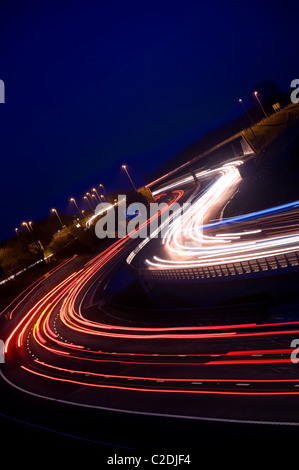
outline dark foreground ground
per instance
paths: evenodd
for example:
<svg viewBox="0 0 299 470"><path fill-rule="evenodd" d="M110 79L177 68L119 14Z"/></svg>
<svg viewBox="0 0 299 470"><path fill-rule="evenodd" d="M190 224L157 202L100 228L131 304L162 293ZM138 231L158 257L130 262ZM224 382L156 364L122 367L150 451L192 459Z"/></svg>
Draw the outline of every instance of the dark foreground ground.
<svg viewBox="0 0 299 470"><path fill-rule="evenodd" d="M46 460L55 460L61 465L67 463L72 465L84 462L88 465L92 463L102 468L113 468L115 465L108 465L108 458L116 454L120 456L141 456L150 460L152 455L161 455L165 454L176 455L180 454L189 455L191 464L182 465L178 468L201 468L203 464L203 459L208 460L209 464L214 469L216 465L227 464L236 468L238 464L258 464L262 458L273 464L276 458L283 459L284 464L291 460L295 462L299 436L299 430L295 428L282 426L269 426L211 423L206 422L202 423L174 423L170 420L143 420L120 419L112 422L109 416L101 415L97 426L108 428L113 442L121 442L120 430L128 435L133 426L139 426L140 434L143 434L148 448L136 446L133 441L128 446L112 445L81 438L77 438L55 432L2 417L0 421L2 430L1 435L2 457L10 456L15 464L25 463L31 461L35 468L43 467ZM166 440L161 431L167 433L176 429L177 436L181 435L183 443L171 442L170 435ZM139 468L153 468L158 467L150 462ZM118 428L112 432L111 427ZM159 442L155 439L159 436Z"/></svg>
<svg viewBox="0 0 299 470"><path fill-rule="evenodd" d="M72 464L83 462L87 465L94 463L101 468L113 468L113 465L108 465L108 457L115 455L122 456L141 456L150 460L152 455L161 455L165 454L176 455L181 454L190 456L191 464L182 465L178 468L201 468L203 464L203 459L207 459L212 466L229 463L234 466L243 462L256 464L263 458L272 463L278 458L282 458L285 464L290 459L295 459L298 446L299 432L298 427L276 426L271 426L203 422L175 421L168 419L160 419L121 417L113 417L105 413L97 415L98 421L89 422L87 418L84 426L92 428L98 427L105 430L106 441L88 439L83 431L81 437L27 424L23 421L1 416L1 448L3 457L11 457L14 463L25 463L31 461L35 468L43 467L47 459L54 459L61 464L66 463ZM143 436L143 444L137 442L128 436L136 434L137 428L139 436ZM140 468L153 468L157 466L149 462Z"/></svg>
<svg viewBox="0 0 299 470"><path fill-rule="evenodd" d="M184 464L176 468L215 468L219 465L228 464L234 468L250 464L260 467L261 459L267 459L267 466L279 458L284 463L295 462L299 437L299 426L249 424L175 419L108 412L86 409L34 398L10 388L1 381L0 387L1 395L6 399L0 405L1 447L2 458L7 457L15 464L24 464L33 468L43 468L48 461L59 468L70 466L92 465L96 468L113 468L117 465L108 465L108 458L115 455L122 456L141 456L149 461L142 464L138 468L160 468L160 466L150 463L151 455L177 454L190 455L191 464ZM135 468L131 464L119 468ZM161 468L175 468L174 466L168 465ZM46 421L47 427L42 426Z"/></svg>

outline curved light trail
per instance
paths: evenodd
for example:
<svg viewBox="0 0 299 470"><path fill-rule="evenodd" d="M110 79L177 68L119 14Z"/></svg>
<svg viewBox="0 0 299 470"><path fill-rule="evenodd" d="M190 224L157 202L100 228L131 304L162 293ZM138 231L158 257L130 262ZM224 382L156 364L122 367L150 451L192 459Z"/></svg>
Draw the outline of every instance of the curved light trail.
<svg viewBox="0 0 299 470"><path fill-rule="evenodd" d="M193 198L190 209L174 220L163 237L162 242L164 248L163 257L154 254L151 259L143 260L150 269L160 269L191 268L220 265L260 259L295 252L299 250L298 224L288 234L290 226L284 226L283 233L277 236L266 229L265 220L269 217L281 212L298 208L298 201L255 213L210 223L216 216L219 207L223 207L240 182L241 178L237 168L243 161L238 161L226 164L219 168L197 173L199 180L216 174L216 178L203 194L199 193L197 198ZM138 246L128 259L130 265L135 255L140 251ZM162 191L177 184L177 182L160 189ZM189 178L183 178L180 182L185 183ZM240 230L241 223L244 230ZM249 224L249 228L246 227L245 223ZM222 232L223 228L227 231Z"/></svg>
<svg viewBox="0 0 299 470"><path fill-rule="evenodd" d="M290 359L290 340L299 335L299 321L246 322L242 323L204 325L196 323L185 324L181 321L159 326L153 322L144 322L140 312L140 321L133 320L124 312L122 316L105 304L104 287L128 258L131 263L137 253L142 253L144 242L135 251L136 242L129 236L116 241L105 250L78 268L73 267L72 262L59 267L53 273L58 279L54 282L52 272L48 278L49 286L47 293L41 294L40 287L44 285L44 278L33 285L10 306L14 324L5 341L5 362L0 373L9 383L42 396L63 396L67 391L78 396L77 404L88 402L90 406L101 406L105 401L102 394L113 390L118 392L118 401L126 402L126 407L135 411L137 404L128 394L142 392L150 396L171 393L179 403L180 397L188 394L196 402L198 396L231 395L243 397L264 396L299 395L299 378ZM298 226L293 211L289 214L272 211L265 223L268 228L257 226L255 218L250 218L246 227L240 219L235 225L226 221L225 232L220 225L209 227L209 223L218 217L222 207L236 190L240 182L238 167L242 162L238 161L224 165L219 168L197 173L199 178L211 180L204 190L192 197L192 207L180 220L179 224L174 221L162 239L163 248L168 257L162 258L154 255L147 265L153 267L202 265L269 255L282 251L295 250L299 244ZM171 194L173 203L188 195L192 181L186 176L155 191L155 196ZM80 392L91 389L100 391L96 398L80 397ZM275 236L276 232L284 230L289 223L290 234ZM28 308L28 299L34 295L39 299ZM188 237L188 247L184 241Z"/></svg>

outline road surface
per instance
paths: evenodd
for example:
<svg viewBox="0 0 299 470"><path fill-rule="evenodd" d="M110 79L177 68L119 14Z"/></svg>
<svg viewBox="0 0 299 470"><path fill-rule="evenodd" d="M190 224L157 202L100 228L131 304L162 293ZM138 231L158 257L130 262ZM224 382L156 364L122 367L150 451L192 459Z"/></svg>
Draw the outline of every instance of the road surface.
<svg viewBox="0 0 299 470"><path fill-rule="evenodd" d="M147 265L144 269L164 269L167 264L181 268L182 263L187 265L212 266L219 265L219 257L225 258L225 263L269 258L296 252L298 241L298 213L296 204L228 222L221 219L222 209L237 189L240 179L237 168L240 162L227 164L199 175L198 194L192 177L186 176L164 184L153 193L173 202L192 200L193 208L182 221L182 225L171 226L164 239L163 254L168 256L157 259L156 253L162 240L150 240L146 248L135 250L140 241L128 237L114 241L101 253L87 260L76 257L51 271L48 277L36 282L10 306L10 319L5 325L5 363L1 365L1 379L10 387L33 398L52 400L56 403L136 415L170 417L238 423L270 423L299 425L299 366L291 361L292 341L299 337L299 317L296 305L292 303L278 311L271 310L270 317L256 311L252 321L244 306L244 316L236 321L230 306L223 315L199 320L195 315L192 320L176 315L172 319L169 313L150 319L147 305L140 309L138 318L127 308L114 308L106 299L105 288L128 259ZM295 257L284 267L286 272L296 276L298 264ZM264 271L283 270L281 266L275 266L267 263ZM184 289L183 281L176 289ZM151 259L144 257L144 253L151 254Z"/></svg>

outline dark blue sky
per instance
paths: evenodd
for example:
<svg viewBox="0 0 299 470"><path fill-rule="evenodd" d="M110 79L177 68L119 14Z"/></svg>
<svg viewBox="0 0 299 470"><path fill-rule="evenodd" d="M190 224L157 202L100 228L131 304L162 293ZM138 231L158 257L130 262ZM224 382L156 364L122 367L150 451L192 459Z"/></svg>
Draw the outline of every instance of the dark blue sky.
<svg viewBox="0 0 299 470"><path fill-rule="evenodd" d="M52 206L66 212L69 197L74 196L80 203L83 194L96 184L103 183L109 191L128 187L128 180L119 168L122 163L128 163L131 174L137 185L145 184L144 175L177 153L205 132L240 113L237 100L240 96L246 99L254 84L267 78L275 80L282 89L287 89L292 79L298 78L298 8L294 2L252 1L248 2L154 1L97 0L75 1L0 1L0 78L4 80L6 88L6 104L0 104L1 216L0 239L10 236L22 220L35 220L48 214Z"/></svg>

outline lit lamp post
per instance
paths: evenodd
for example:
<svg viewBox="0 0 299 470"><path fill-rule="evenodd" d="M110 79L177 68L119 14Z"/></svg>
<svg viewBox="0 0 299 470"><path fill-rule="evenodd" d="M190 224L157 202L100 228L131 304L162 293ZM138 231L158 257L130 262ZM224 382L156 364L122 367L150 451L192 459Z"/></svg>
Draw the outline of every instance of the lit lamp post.
<svg viewBox="0 0 299 470"><path fill-rule="evenodd" d="M92 190L96 195L99 201L100 203L101 201L100 196L99 195L96 189L97 188L93 188Z"/></svg>
<svg viewBox="0 0 299 470"><path fill-rule="evenodd" d="M92 194L93 199L94 197L95 203L95 208L99 205L97 204L101 204L102 209L104 209L103 203L102 202L99 196L98 195L99 203L97 200L97 196L96 198L95 194Z"/></svg>
<svg viewBox="0 0 299 470"><path fill-rule="evenodd" d="M19 233L19 229L17 228L15 228L15 231L18 237L20 236Z"/></svg>
<svg viewBox="0 0 299 470"><path fill-rule="evenodd" d="M108 195L107 192L104 187L103 184L99 184L99 187L103 189L104 193L105 193L106 199L108 199Z"/></svg>
<svg viewBox="0 0 299 470"><path fill-rule="evenodd" d="M97 206L98 202L96 197L95 194L92 194L91 197L94 198L95 206Z"/></svg>
<svg viewBox="0 0 299 470"><path fill-rule="evenodd" d="M240 98L238 99L239 103L241 103L243 107L248 118L248 119L253 126L253 122L246 108L242 99Z"/></svg>
<svg viewBox="0 0 299 470"><path fill-rule="evenodd" d="M126 165L122 165L122 167L120 168L124 169L134 189L136 192L136 188L132 180L132 179L129 174L127 169Z"/></svg>
<svg viewBox="0 0 299 470"><path fill-rule="evenodd" d="M34 230L32 225L32 221L30 221L29 224L29 226L33 234Z"/></svg>
<svg viewBox="0 0 299 470"><path fill-rule="evenodd" d="M255 95L255 96L264 114L266 118L268 117L260 101L258 96L258 92L256 91L255 90L253 94Z"/></svg>
<svg viewBox="0 0 299 470"><path fill-rule="evenodd" d="M104 203L107 202L104 196L101 194L100 196L100 200L102 208L105 209L105 207Z"/></svg>
<svg viewBox="0 0 299 470"><path fill-rule="evenodd" d="M29 227L27 222L22 222L23 227L24 226L26 226L27 229L30 234L31 234L31 231Z"/></svg>
<svg viewBox="0 0 299 470"><path fill-rule="evenodd" d="M68 201L73 202L77 209L79 214L80 214L80 211L76 201L74 198L70 198L70 200Z"/></svg>
<svg viewBox="0 0 299 470"><path fill-rule="evenodd" d="M92 195L88 192L87 191L86 195L89 199L90 197L91 204L92 202L93 202ZM93 211L92 203L91 205Z"/></svg>
<svg viewBox="0 0 299 470"><path fill-rule="evenodd" d="M61 226L63 227L61 228L64 228L63 223L56 209L54 208L50 210L52 211L51 212L56 214L57 217L60 222Z"/></svg>
<svg viewBox="0 0 299 470"><path fill-rule="evenodd" d="M260 143L255 134L252 127L253 123L251 118L246 108L242 99L240 98L238 99L239 103L241 103L243 105L244 109L249 121L249 126L253 135L254 138L257 144L260 149L261 152L263 152L263 150Z"/></svg>
<svg viewBox="0 0 299 470"><path fill-rule="evenodd" d="M87 196L84 196L83 199L87 201L89 205L91 210L93 211L93 208L89 199Z"/></svg>

